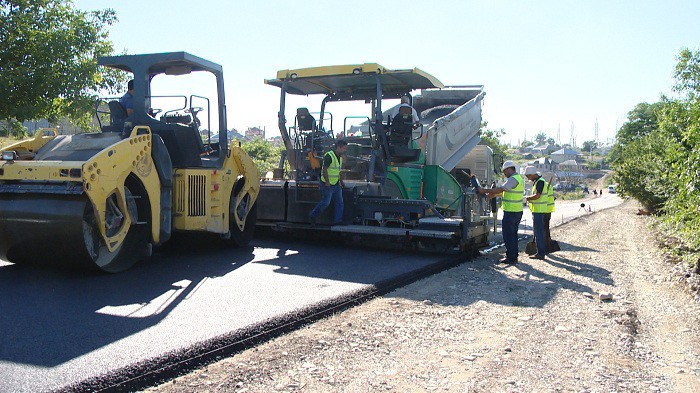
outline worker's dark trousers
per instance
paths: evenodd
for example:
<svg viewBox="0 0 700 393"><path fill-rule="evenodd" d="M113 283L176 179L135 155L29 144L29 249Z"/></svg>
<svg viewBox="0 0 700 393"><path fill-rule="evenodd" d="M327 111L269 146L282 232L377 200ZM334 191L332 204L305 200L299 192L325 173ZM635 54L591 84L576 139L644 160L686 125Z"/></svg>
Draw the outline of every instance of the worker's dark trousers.
<svg viewBox="0 0 700 393"><path fill-rule="evenodd" d="M552 213L545 213L544 221L545 231L544 238L545 236L545 243L547 251L548 253L551 248L551 239L550 224Z"/></svg>
<svg viewBox="0 0 700 393"><path fill-rule="evenodd" d="M546 254L547 250L545 234L545 217L546 213L533 213L533 229L536 243L537 247L537 256L543 256Z"/></svg>
<svg viewBox="0 0 700 393"><path fill-rule="evenodd" d="M310 213L310 218L315 219L330 205L332 200L334 204L334 219L333 224L338 224L342 222L344 206L342 195L342 186L339 182L329 188L322 182L320 186L322 196L321 200Z"/></svg>
<svg viewBox="0 0 700 393"><path fill-rule="evenodd" d="M502 226L503 239L506 249L506 258L510 260L517 260L519 251L518 248L518 229L523 213L521 212L504 212L501 226Z"/></svg>

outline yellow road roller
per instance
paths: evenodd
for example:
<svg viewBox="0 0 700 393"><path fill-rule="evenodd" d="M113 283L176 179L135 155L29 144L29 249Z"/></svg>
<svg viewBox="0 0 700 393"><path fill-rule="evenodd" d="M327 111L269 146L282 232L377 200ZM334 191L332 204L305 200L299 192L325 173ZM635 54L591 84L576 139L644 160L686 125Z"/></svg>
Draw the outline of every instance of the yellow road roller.
<svg viewBox="0 0 700 393"><path fill-rule="evenodd" d="M246 246L252 238L257 216L256 202L259 191L259 174L251 158L235 143L228 143L222 66L184 52L99 57L98 64L130 73L133 79L125 96L97 100L96 115L101 132L60 135L54 130L41 130L32 138L0 149L0 258L16 264L94 268L111 273L125 270L141 259L150 255L152 248L167 241L174 230L215 233L234 246ZM174 89L201 86L201 79L216 85L203 94L172 94ZM215 91L216 97L212 100L204 94ZM195 78L195 84L180 79ZM211 135L218 128L218 135Z"/></svg>

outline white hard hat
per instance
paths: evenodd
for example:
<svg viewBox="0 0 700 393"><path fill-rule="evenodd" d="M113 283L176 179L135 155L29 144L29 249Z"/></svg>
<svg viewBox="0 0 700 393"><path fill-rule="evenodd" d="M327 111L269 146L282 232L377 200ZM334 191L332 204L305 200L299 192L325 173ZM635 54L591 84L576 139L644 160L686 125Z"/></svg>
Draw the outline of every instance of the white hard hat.
<svg viewBox="0 0 700 393"><path fill-rule="evenodd" d="M539 174L534 166L526 166L524 174L527 175L532 175Z"/></svg>
<svg viewBox="0 0 700 393"><path fill-rule="evenodd" d="M502 166L502 170L506 170L504 169L511 167L515 168L515 164L510 160L508 160L504 162Z"/></svg>

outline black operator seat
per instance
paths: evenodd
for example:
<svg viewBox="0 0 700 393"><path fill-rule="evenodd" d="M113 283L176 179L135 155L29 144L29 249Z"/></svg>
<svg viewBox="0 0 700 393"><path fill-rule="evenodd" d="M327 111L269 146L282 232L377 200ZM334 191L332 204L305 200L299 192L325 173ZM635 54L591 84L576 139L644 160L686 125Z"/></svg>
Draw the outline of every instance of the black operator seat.
<svg viewBox="0 0 700 393"><path fill-rule="evenodd" d="M126 110L120 102L116 100L108 101L108 106L110 113L110 124L102 127L102 132L122 132L123 130L125 121L128 116Z"/></svg>
<svg viewBox="0 0 700 393"><path fill-rule="evenodd" d="M399 112L392 121L391 126L391 133L388 139L389 143L390 153L393 160L399 162L416 161L420 156L420 149L415 149L408 147L412 138L413 126L413 116L410 107L401 107Z"/></svg>
<svg viewBox="0 0 700 393"><path fill-rule="evenodd" d="M316 119L312 116L307 108L302 107L297 109L297 119L299 131L311 131L316 130Z"/></svg>

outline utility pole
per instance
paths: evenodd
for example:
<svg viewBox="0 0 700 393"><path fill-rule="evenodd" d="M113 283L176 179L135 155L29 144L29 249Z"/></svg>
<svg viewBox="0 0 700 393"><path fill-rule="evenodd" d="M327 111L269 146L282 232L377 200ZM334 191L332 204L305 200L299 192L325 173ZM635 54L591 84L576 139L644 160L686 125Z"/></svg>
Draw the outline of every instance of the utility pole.
<svg viewBox="0 0 700 393"><path fill-rule="evenodd" d="M560 147L561 145L561 140L560 127L560 123L558 124L557 135L557 143Z"/></svg>

